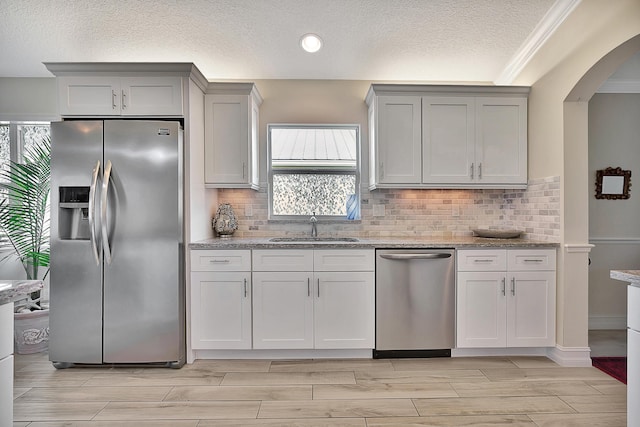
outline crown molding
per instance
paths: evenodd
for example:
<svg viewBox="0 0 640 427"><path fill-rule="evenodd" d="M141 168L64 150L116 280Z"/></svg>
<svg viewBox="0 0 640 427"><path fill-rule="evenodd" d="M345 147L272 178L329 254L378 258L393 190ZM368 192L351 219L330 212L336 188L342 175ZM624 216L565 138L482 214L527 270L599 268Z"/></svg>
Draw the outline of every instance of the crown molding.
<svg viewBox="0 0 640 427"><path fill-rule="evenodd" d="M532 58L570 14L581 2L581 0L556 0L556 1L516 52L509 61L499 76L494 82L497 85L510 85L517 77Z"/></svg>

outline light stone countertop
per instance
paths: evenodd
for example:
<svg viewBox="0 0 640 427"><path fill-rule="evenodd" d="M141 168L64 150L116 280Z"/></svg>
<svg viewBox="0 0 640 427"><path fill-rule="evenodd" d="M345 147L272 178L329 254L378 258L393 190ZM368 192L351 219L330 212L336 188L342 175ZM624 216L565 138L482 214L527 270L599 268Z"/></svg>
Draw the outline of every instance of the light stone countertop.
<svg viewBox="0 0 640 427"><path fill-rule="evenodd" d="M11 303L24 297L33 292L43 288L43 282L40 280L0 280L0 305Z"/></svg>
<svg viewBox="0 0 640 427"><path fill-rule="evenodd" d="M628 284L633 286L640 287L640 270L610 270L610 278L621 281L628 282Z"/></svg>
<svg viewBox="0 0 640 427"><path fill-rule="evenodd" d="M456 249L469 248L557 248L559 243L537 241L522 239L502 239L471 237L447 238L420 238L406 237L373 239L363 238L358 238L356 242L330 241L316 241L276 242L270 241L274 237L253 238L232 237L228 238L213 238L191 243L187 246L193 250L229 249L341 249L414 248L418 249L439 248L452 248ZM295 236L282 236L286 238Z"/></svg>

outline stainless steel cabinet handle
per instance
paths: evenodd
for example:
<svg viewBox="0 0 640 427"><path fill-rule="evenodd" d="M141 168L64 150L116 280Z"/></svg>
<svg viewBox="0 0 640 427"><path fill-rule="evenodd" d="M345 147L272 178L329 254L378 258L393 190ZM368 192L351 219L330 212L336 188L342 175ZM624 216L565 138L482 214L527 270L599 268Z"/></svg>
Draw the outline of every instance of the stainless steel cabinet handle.
<svg viewBox="0 0 640 427"><path fill-rule="evenodd" d="M474 177L474 163L472 163L470 167L470 178L473 179Z"/></svg>
<svg viewBox="0 0 640 427"><path fill-rule="evenodd" d="M524 259L523 262L528 263L541 263L544 261L541 259Z"/></svg>
<svg viewBox="0 0 640 427"><path fill-rule="evenodd" d="M308 278L307 282L308 292L308 293L309 298L311 294L310 287L310 278Z"/></svg>
<svg viewBox="0 0 640 427"><path fill-rule="evenodd" d="M381 258L393 260L402 260L425 259L442 259L451 257L451 253L398 253L396 254L380 254Z"/></svg>
<svg viewBox="0 0 640 427"><path fill-rule="evenodd" d="M209 263L222 263L227 264L231 262L229 259L212 259L214 260L209 260Z"/></svg>
<svg viewBox="0 0 640 427"><path fill-rule="evenodd" d="M97 162L92 172L92 178L89 193L88 218L89 225L90 229L90 238L92 250L96 263L99 267L100 261L100 255L98 247L95 230L95 205L96 189L98 176L100 172L100 161Z"/></svg>
<svg viewBox="0 0 640 427"><path fill-rule="evenodd" d="M515 296L515 277L512 277L511 280L511 290L512 296Z"/></svg>
<svg viewBox="0 0 640 427"><path fill-rule="evenodd" d="M317 295L319 299L320 296L320 280L318 277L317 282Z"/></svg>
<svg viewBox="0 0 640 427"><path fill-rule="evenodd" d="M474 259L473 262L481 263L492 262L494 261L491 259Z"/></svg>
<svg viewBox="0 0 640 427"><path fill-rule="evenodd" d="M112 109L116 109L117 106L116 102L116 98L117 96L115 91L113 89L112 92Z"/></svg>
<svg viewBox="0 0 640 427"><path fill-rule="evenodd" d="M501 283L501 287L502 295L505 296L506 296L506 279L507 278L503 277Z"/></svg>
<svg viewBox="0 0 640 427"><path fill-rule="evenodd" d="M384 177L384 162L381 162L380 165L380 179L382 180Z"/></svg>
<svg viewBox="0 0 640 427"><path fill-rule="evenodd" d="M109 244L107 222L107 212L108 192L112 167L110 159L106 164L102 186L101 203L101 226L104 252L107 264L110 264L112 259L112 252Z"/></svg>
<svg viewBox="0 0 640 427"><path fill-rule="evenodd" d="M127 108L126 99L126 93L123 89L121 92L121 97L122 109L126 109Z"/></svg>
<svg viewBox="0 0 640 427"><path fill-rule="evenodd" d="M247 280L245 277L244 282L244 296L246 299L247 295Z"/></svg>
<svg viewBox="0 0 640 427"><path fill-rule="evenodd" d="M481 179L482 177L482 163L479 163L478 170L478 179Z"/></svg>

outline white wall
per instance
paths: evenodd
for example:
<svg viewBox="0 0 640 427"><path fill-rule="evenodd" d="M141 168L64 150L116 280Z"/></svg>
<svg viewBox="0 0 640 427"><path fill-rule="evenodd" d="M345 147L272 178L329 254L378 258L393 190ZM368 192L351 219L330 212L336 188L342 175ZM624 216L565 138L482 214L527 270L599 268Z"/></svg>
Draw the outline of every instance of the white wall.
<svg viewBox="0 0 640 427"><path fill-rule="evenodd" d="M640 261L640 221L637 214L640 210L640 188L631 187L631 198L626 200L595 199L595 178L597 170L609 167L618 167L632 171L632 185L640 176L640 141L638 137L640 131L640 94L595 94L589 102L589 242L595 245L590 254L591 264L589 268L589 329L626 329L626 287L624 283L608 278L611 269L636 269Z"/></svg>
<svg viewBox="0 0 640 427"><path fill-rule="evenodd" d="M42 120L45 121L52 121L59 120L59 116L57 110L57 98L55 78L4 78L0 77L0 121Z"/></svg>

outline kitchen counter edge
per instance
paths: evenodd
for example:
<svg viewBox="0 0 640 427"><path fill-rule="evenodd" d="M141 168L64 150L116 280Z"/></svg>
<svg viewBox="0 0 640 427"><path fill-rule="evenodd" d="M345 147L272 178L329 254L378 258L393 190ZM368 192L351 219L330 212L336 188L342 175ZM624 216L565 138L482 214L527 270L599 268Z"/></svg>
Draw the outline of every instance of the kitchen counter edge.
<svg viewBox="0 0 640 427"><path fill-rule="evenodd" d="M270 242L271 237L263 238L233 238L213 238L191 243L187 246L192 250L241 249L351 249L408 248L424 249L433 248L452 248L456 249L471 248L555 248L559 247L559 243L521 239L499 239L474 237L445 239L446 238L422 238L360 239L356 242L338 242L334 241L324 242Z"/></svg>
<svg viewBox="0 0 640 427"><path fill-rule="evenodd" d="M610 278L616 280L622 281L627 283L632 286L640 287L640 270L610 270Z"/></svg>
<svg viewBox="0 0 640 427"><path fill-rule="evenodd" d="M23 298L33 292L43 288L43 282L40 280L4 280L0 282L0 306ZM4 289L3 285L7 284L12 285Z"/></svg>

